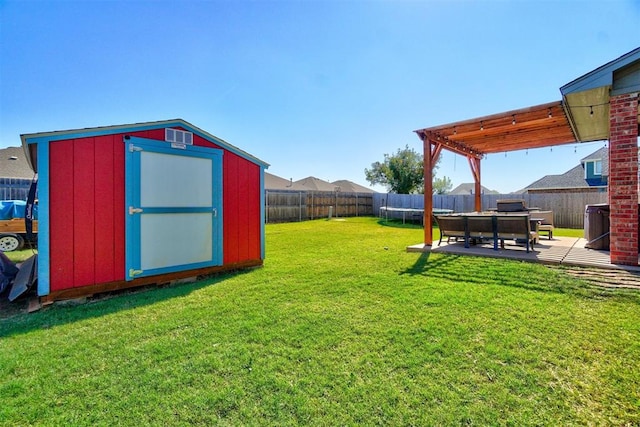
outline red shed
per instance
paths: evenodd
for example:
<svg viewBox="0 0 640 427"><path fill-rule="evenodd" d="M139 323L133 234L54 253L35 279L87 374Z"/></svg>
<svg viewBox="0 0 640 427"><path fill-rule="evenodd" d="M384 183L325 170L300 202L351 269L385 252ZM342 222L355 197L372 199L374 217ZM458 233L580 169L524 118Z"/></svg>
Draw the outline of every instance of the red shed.
<svg viewBox="0 0 640 427"><path fill-rule="evenodd" d="M268 164L183 120L175 120L20 135L33 169L38 173L39 222L38 243L38 294L43 301L71 298L95 293L172 280L227 270L262 265L264 257L264 172Z"/></svg>

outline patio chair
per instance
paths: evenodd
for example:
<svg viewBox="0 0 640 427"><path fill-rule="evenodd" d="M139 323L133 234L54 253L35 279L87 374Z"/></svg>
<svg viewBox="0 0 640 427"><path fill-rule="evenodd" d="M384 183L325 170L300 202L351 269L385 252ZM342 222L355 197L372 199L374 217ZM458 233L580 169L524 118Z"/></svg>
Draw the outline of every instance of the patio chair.
<svg viewBox="0 0 640 427"><path fill-rule="evenodd" d="M447 237L447 243L449 243L453 237L456 242L458 238L466 239L466 222L464 216L452 215L434 215L440 231L440 238L438 245L439 247L444 237Z"/></svg>
<svg viewBox="0 0 640 427"><path fill-rule="evenodd" d="M471 215L467 217L468 238L473 240L474 243L487 239L492 239L494 246L494 250L498 250L497 241L497 237L495 232L494 219L494 215L487 215L480 214L476 215ZM466 246L468 248L468 241Z"/></svg>
<svg viewBox="0 0 640 427"><path fill-rule="evenodd" d="M554 215L553 211L537 211L531 213L531 216L539 220L538 231L542 231L546 232L549 240L551 240L553 236L554 224Z"/></svg>
<svg viewBox="0 0 640 427"><path fill-rule="evenodd" d="M504 240L524 241L527 253L531 250L538 236L536 232L531 230L530 219L529 215L498 215L496 219L497 238L500 242L500 246L504 249Z"/></svg>

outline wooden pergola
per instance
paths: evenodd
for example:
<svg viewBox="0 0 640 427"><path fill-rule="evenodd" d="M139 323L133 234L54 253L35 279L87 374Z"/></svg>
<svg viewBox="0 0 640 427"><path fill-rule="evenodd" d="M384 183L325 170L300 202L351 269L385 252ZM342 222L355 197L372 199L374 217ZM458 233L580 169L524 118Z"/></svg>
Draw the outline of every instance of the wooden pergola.
<svg viewBox="0 0 640 427"><path fill-rule="evenodd" d="M433 240L432 234L433 190L433 167L443 149L465 156L469 162L475 184L475 211L481 211L481 159L488 154L553 146L573 143L577 140L561 100L553 102L505 112L418 130L415 131L423 142L424 150L424 245L431 245Z"/></svg>

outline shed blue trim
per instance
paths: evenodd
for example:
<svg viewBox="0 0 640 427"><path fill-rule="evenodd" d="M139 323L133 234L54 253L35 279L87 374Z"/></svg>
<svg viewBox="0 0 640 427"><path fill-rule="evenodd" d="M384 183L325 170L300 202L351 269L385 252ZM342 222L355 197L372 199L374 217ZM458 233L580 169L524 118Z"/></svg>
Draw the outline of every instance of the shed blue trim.
<svg viewBox="0 0 640 427"><path fill-rule="evenodd" d="M261 166L260 173L260 228L261 250L261 259L264 260L265 258L265 187L264 179L265 173L265 168Z"/></svg>
<svg viewBox="0 0 640 427"><path fill-rule="evenodd" d="M42 166L38 174L38 234L37 238L38 244L38 261L37 269L38 273L37 290L38 296L45 296L50 294L50 230L49 226L50 203L49 190L50 186L49 175L49 143L41 143L37 145L37 154Z"/></svg>
<svg viewBox="0 0 640 427"><path fill-rule="evenodd" d="M125 214L125 255L124 276L127 281L134 279L130 275L128 269L132 266L140 265L140 232L139 219L137 228L132 223L134 220L128 212L128 208L135 205L135 201L140 200L140 189L138 185L131 186L127 184L140 175L140 162L132 160L128 146L134 142L124 139L123 149L125 150Z"/></svg>
<svg viewBox="0 0 640 427"><path fill-rule="evenodd" d="M169 267L151 269L145 270L144 273L137 277L143 277L159 275L163 274L174 273L178 271L195 270L195 269L211 267L219 265L219 264L208 262L203 262L199 263L186 264L179 266L181 268ZM131 278L127 278L127 280L134 280Z"/></svg>
<svg viewBox="0 0 640 427"><path fill-rule="evenodd" d="M126 258L125 275L126 280L132 280L136 277L141 277L212 266L223 265L223 215L222 208L223 204L222 195L223 188L222 181L223 177L222 164L223 151L219 149L194 146L189 145L182 149L174 149L166 142L136 137L125 138L125 197L126 203L125 224ZM140 186L131 184L140 182L140 151L130 149L129 145L153 152L194 157L204 157L212 159L212 205L216 210L212 225L212 257L211 261L179 265L145 270L141 273L134 276L130 275L130 269L137 270L141 267L141 215L129 215L128 206L143 208L143 214L164 213L186 213L211 212L210 207L203 208L197 207L178 208L170 207L152 208L138 205L141 199Z"/></svg>

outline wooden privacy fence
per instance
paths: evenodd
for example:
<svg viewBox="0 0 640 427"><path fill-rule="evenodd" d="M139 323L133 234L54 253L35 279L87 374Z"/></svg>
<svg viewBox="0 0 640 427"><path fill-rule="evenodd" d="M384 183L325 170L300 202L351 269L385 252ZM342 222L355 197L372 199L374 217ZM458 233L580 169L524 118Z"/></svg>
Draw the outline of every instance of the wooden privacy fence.
<svg viewBox="0 0 640 427"><path fill-rule="evenodd" d="M265 219L266 223L285 222L291 222L309 220L320 218L335 217L370 216L374 214L372 193L327 192L313 191L265 190Z"/></svg>
<svg viewBox="0 0 640 427"><path fill-rule="evenodd" d="M590 193L544 193L500 194L482 195L482 204L483 210L495 208L498 199L524 199L527 207L536 207L542 210L550 210L554 212L554 223L556 227L580 229L584 227L584 220L585 206L590 204L607 203L608 197L606 192L594 192ZM373 209L376 216L382 206L403 208L424 209L424 196L420 194L407 195L403 194L393 194L375 193L373 197ZM449 209L456 213L471 212L475 211L475 202L474 195L433 195L433 209Z"/></svg>
<svg viewBox="0 0 640 427"><path fill-rule="evenodd" d="M377 216L382 206L402 208L424 209L423 195L417 194L408 195L404 194L328 192L279 190L265 190L265 217L267 223L301 221L328 217L331 212L332 217ZM542 210L550 210L554 212L554 223L556 227L582 229L584 225L585 205L607 203L608 199L606 192L594 192L590 193L544 193L500 194L482 195L482 205L484 210L496 208L498 199L524 199L527 207L536 207ZM473 195L433 195L433 209L449 209L456 213L473 212L475 203Z"/></svg>

